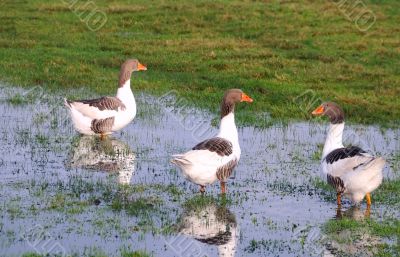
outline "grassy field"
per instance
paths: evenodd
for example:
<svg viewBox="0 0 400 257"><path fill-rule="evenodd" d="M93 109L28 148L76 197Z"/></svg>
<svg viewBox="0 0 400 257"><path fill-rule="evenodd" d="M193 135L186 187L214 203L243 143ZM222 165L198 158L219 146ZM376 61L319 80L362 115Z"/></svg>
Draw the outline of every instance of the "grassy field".
<svg viewBox="0 0 400 257"><path fill-rule="evenodd" d="M242 123L263 125L270 121L260 118L260 112L269 112L273 120L301 120L311 118L308 114L317 103L310 105L313 96L319 99L336 101L343 106L350 122L398 126L400 114L400 30L399 26L400 2L396 0L364 0L365 7L350 9L354 16L365 8L374 14L376 21L370 29L365 32L359 30L354 17L349 16L349 10L338 6L336 1L319 0L315 1L175 1L161 0L157 1L131 0L108 1L104 0L84 1L69 5L75 1L59 0L1 1L0 7L0 80L8 84L28 86L40 85L53 89L72 89L85 86L101 94L114 94L120 65L126 58L135 57L148 66L148 71L135 75L132 89L158 95L173 89L195 106L217 112L221 95L225 89L235 87L242 89L256 100L253 104L240 107L239 119ZM86 19L92 10L103 11L107 20L104 26L98 29Z"/></svg>

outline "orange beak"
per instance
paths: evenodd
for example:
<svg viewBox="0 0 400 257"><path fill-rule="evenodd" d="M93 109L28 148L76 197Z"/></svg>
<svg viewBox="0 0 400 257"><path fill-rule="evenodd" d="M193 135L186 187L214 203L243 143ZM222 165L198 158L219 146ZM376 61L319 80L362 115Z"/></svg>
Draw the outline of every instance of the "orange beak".
<svg viewBox="0 0 400 257"><path fill-rule="evenodd" d="M315 109L312 113L312 115L320 115L324 114L324 110L325 112L323 105L321 105Z"/></svg>
<svg viewBox="0 0 400 257"><path fill-rule="evenodd" d="M146 71L147 69L147 67L140 63L138 63L138 71Z"/></svg>
<svg viewBox="0 0 400 257"><path fill-rule="evenodd" d="M249 97L249 96L244 93L242 93L241 100L242 103L243 101L246 102L252 103L253 101L253 99Z"/></svg>

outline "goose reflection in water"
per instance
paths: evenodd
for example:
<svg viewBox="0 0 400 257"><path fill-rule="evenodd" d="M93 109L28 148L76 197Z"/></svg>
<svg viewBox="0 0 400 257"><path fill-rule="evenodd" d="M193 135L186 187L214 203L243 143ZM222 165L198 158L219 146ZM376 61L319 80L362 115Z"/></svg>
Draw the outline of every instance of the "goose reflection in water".
<svg viewBox="0 0 400 257"><path fill-rule="evenodd" d="M363 211L360 207L360 206L355 205L357 206L353 206L348 209L343 211L341 207L338 207L336 210L336 219L341 219L345 218L352 219L357 221L361 221L365 219L370 217L370 207L367 207L365 211Z"/></svg>
<svg viewBox="0 0 400 257"><path fill-rule="evenodd" d="M114 138L107 138L101 141L99 137L84 136L80 136L77 142L74 143L67 162L67 167L72 168L79 168L98 171L103 171L113 173L118 173L118 182L121 184L129 184L134 173L135 155L126 143Z"/></svg>
<svg viewBox="0 0 400 257"><path fill-rule="evenodd" d="M180 218L177 227L180 233L190 237L204 244L213 245L217 247L219 256L229 257L235 255L238 234L239 234L237 223L234 214L228 210L225 206L219 206L212 202L211 204L207 204L188 209L186 209Z"/></svg>

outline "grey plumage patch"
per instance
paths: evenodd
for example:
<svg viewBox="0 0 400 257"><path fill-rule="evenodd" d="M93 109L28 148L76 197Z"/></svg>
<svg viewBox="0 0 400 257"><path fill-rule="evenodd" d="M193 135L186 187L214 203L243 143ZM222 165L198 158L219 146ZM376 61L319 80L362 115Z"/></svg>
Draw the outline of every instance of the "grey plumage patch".
<svg viewBox="0 0 400 257"><path fill-rule="evenodd" d="M341 159L349 158L366 153L365 151L360 148L356 146L351 146L349 147L343 148L339 148L334 150L328 154L325 158L326 162L329 164L331 164Z"/></svg>
<svg viewBox="0 0 400 257"><path fill-rule="evenodd" d="M234 109L235 105L233 104L223 102L221 105L221 118L225 117L225 116L234 111Z"/></svg>
<svg viewBox="0 0 400 257"><path fill-rule="evenodd" d="M232 160L226 164L222 166L217 169L217 173L216 173L218 180L219 180L223 182L227 182L226 181L230 176L231 175L233 170L236 166L238 162L235 158L234 160Z"/></svg>
<svg viewBox="0 0 400 257"><path fill-rule="evenodd" d="M119 87L121 87L125 84L127 80L129 80L133 71L137 70L138 64L139 63L138 60L134 59L129 59L122 64L121 67L119 78Z"/></svg>
<svg viewBox="0 0 400 257"><path fill-rule="evenodd" d="M110 118L102 119L96 119L92 120L91 126L91 130L96 133L98 134L102 134L111 132L112 131L112 127L114 123L114 117L108 117Z"/></svg>
<svg viewBox="0 0 400 257"><path fill-rule="evenodd" d="M89 100L83 100L77 101L75 102L80 102L84 104L88 104L90 106L98 108L100 111L107 110L111 110L118 111L120 107L122 111L126 109L126 107L119 98L115 97L101 97L101 98Z"/></svg>
<svg viewBox="0 0 400 257"><path fill-rule="evenodd" d="M219 137L215 137L210 139L209 139L202 142L193 147L192 150L208 150L212 152L216 152L218 155L223 156L228 156L232 154L233 153L232 144L232 143L225 139Z"/></svg>
<svg viewBox="0 0 400 257"><path fill-rule="evenodd" d="M335 103L331 102L327 102L323 104L325 109L324 114L325 115L329 117L331 123L334 124L338 124L344 122L344 113L341 107Z"/></svg>
<svg viewBox="0 0 400 257"><path fill-rule="evenodd" d="M231 89L226 91L221 104L221 118L222 118L232 112L234 112L235 104L238 102L240 102L241 98L243 92L239 89Z"/></svg>
<svg viewBox="0 0 400 257"><path fill-rule="evenodd" d="M335 177L328 174L327 177L327 181L331 186L335 188L338 193L343 193L345 190L345 188L343 180L339 177Z"/></svg>

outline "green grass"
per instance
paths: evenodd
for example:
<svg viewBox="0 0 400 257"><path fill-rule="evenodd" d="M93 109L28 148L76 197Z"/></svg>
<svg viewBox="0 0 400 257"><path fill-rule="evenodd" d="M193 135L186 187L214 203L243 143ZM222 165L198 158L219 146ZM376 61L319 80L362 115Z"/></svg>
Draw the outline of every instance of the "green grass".
<svg viewBox="0 0 400 257"><path fill-rule="evenodd" d="M207 195L196 195L191 198L187 199L183 204L184 208L188 210L191 210L200 211L205 207L209 205L214 204L218 206L225 206L231 204L232 204L232 199L228 198L226 197L228 196L220 196L217 198L213 197L215 196Z"/></svg>
<svg viewBox="0 0 400 257"><path fill-rule="evenodd" d="M400 200L397 192L400 192L400 180L385 180L377 190L372 194L373 200L377 201L376 202L388 204L396 205L400 206Z"/></svg>
<svg viewBox="0 0 400 257"><path fill-rule="evenodd" d="M35 253L25 253L21 256L24 257L43 257L44 255L39 254Z"/></svg>
<svg viewBox="0 0 400 257"><path fill-rule="evenodd" d="M254 98L254 104L241 104L237 119L242 123L264 126L272 121L259 113L269 112L273 121L309 119L311 110L318 103L310 104L314 98L325 100L334 100L343 106L348 118L351 122L397 126L400 115L399 87L400 77L400 41L397 18L400 14L400 2L395 0L378 1L368 0L363 1L376 16L376 24L366 32L360 32L352 21L348 20L332 1L240 1L212 0L192 1L135 1L123 0L115 1L97 0L93 2L107 17L106 25L95 32L91 31L73 11L78 7L79 11L91 11L83 6L86 1L80 1L70 9L66 1L35 0L29 1L8 1L1 3L0 24L0 77L2 81L14 85L30 86L41 85L51 90L66 89L73 95L76 88L85 87L101 94L115 94L119 67L126 58L135 57L148 66L148 71L134 74L133 89L159 95L173 89L195 106L217 112L220 99L225 89L235 87L240 88ZM20 104L21 100L17 98L9 101Z"/></svg>
<svg viewBox="0 0 400 257"><path fill-rule="evenodd" d="M336 233L345 230L352 230L354 231L358 229L362 228L366 229L373 234L384 237L388 237L393 236L400 237L400 220L385 220L384 222L380 222L374 221L370 219L367 219L363 221L358 221L351 219L347 219L331 220L326 224L325 229L327 233Z"/></svg>
<svg viewBox="0 0 400 257"><path fill-rule="evenodd" d="M149 198L140 198L132 200L128 200L124 198L117 198L112 202L111 207L113 210L118 211L124 210L130 215L136 216L141 215L148 215L148 213L154 210L154 206L160 204L160 200L159 199Z"/></svg>
<svg viewBox="0 0 400 257"><path fill-rule="evenodd" d="M370 252L374 252L374 256L398 256L400 249L400 245L397 243L400 239L400 220L387 220L379 222L369 219L358 221L346 218L345 219L331 220L325 224L324 231L332 241L334 240L342 244L351 244L356 241L360 241L365 235L376 236L388 239L393 243L387 243L382 241L378 242L371 242L371 240L367 240L365 248L360 250L366 250ZM342 236L347 234L351 237Z"/></svg>
<svg viewBox="0 0 400 257"><path fill-rule="evenodd" d="M126 251L122 251L121 256L122 257L148 257L153 256L144 251L132 251L134 252Z"/></svg>
<svg viewBox="0 0 400 257"><path fill-rule="evenodd" d="M7 102L13 105L22 105L27 102L22 98L24 97L19 94L17 94L7 99Z"/></svg>
<svg viewBox="0 0 400 257"><path fill-rule="evenodd" d="M47 207L50 210L64 211L70 214L78 214L84 212L88 206L95 204L91 202L86 200L74 199L69 195L65 195L58 192L55 196L49 199L49 203ZM36 211L35 209L32 211Z"/></svg>

